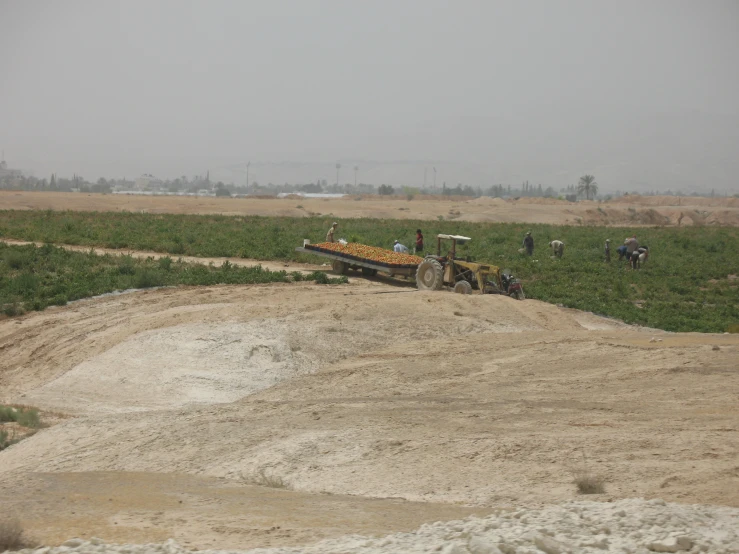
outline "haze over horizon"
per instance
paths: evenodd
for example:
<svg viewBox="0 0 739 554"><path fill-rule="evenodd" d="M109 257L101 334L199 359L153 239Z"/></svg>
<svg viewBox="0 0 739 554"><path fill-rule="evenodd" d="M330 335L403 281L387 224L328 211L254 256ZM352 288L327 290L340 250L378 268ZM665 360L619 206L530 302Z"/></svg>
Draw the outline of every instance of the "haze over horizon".
<svg viewBox="0 0 739 554"><path fill-rule="evenodd" d="M739 3L732 1L523 2L407 0L364 3L318 0L180 2L173 0L98 2L91 0L0 0L0 143L9 165L39 176L80 174L89 179L155 174L162 179L211 172L211 178L244 184L246 161L252 161L252 178L264 183L335 181L335 162L343 163L341 182L353 182L353 165L360 165L360 182L423 185L425 171L430 186L432 166L438 168L437 184L485 186L527 180L557 187L575 183L581 174L593 173L603 190L691 189L739 192L739 75L735 59L739 49Z"/></svg>

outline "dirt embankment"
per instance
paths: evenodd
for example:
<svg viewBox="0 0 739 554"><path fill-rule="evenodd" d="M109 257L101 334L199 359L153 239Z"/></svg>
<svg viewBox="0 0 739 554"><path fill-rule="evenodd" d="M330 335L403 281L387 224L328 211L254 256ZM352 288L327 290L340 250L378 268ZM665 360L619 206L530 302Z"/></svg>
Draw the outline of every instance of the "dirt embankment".
<svg viewBox="0 0 739 554"><path fill-rule="evenodd" d="M406 197L352 196L336 199L294 198L233 198L117 195L12 191L0 191L0 208L7 209L102 211L124 211L157 213L287 216L294 217L322 216L341 218L373 218L434 220L443 219L464 221L518 223L542 223L558 225L599 225L622 226L679 225L739 225L739 198L720 199L685 197L651 197L629 196L606 202L585 201L574 203L556 199L526 198L505 200L497 198L440 197L418 196L409 201Z"/></svg>
<svg viewBox="0 0 739 554"><path fill-rule="evenodd" d="M598 500L638 497L739 506L735 453L739 450L736 365L739 337L727 335L672 334L630 327L618 322L534 301L519 302L505 297L416 292L413 288L359 280L353 284L335 287L300 284L165 289L86 301L0 322L0 401L32 404L74 416L0 453L0 508L21 513L31 533L46 543L91 534L115 542L174 539L193 548L295 545L350 533L381 534L414 529L422 522L458 518L495 509L575 499L573 474L584 469L604 479L606 491Z"/></svg>

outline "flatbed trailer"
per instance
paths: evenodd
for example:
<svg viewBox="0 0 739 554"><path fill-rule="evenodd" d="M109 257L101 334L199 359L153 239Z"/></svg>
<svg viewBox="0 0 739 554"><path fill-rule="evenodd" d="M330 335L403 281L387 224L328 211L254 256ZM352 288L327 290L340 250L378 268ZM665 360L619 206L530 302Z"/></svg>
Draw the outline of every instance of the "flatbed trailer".
<svg viewBox="0 0 739 554"><path fill-rule="evenodd" d="M296 248L297 252L314 255L330 259L332 260L332 268L336 273L345 274L350 270L361 271L364 276L374 276L379 272L394 276L415 277L418 266L418 264L386 264L358 257L353 255L330 251L306 244L305 246Z"/></svg>

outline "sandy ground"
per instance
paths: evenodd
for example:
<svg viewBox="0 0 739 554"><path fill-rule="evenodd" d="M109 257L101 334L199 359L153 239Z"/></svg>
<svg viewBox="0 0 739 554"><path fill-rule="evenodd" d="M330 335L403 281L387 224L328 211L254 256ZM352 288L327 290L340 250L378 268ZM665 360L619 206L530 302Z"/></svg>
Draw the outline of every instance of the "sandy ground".
<svg viewBox="0 0 739 554"><path fill-rule="evenodd" d="M236 215L268 215L298 217L321 215L339 218L357 218L361 217L403 219L437 220L441 218L459 221L541 223L560 225L650 226L655 225L739 225L739 198L647 197L629 196L606 202L585 201L574 203L554 199L528 198L508 201L494 198L473 199L419 196L410 201L403 197L351 196L339 199L273 198L238 198L115 195L13 191L0 191L0 209L38 209L100 211L125 211L153 213L215 214Z"/></svg>
<svg viewBox="0 0 739 554"><path fill-rule="evenodd" d="M35 405L71 416L0 453L0 511L19 514L35 539L50 545L74 536L96 536L111 542L159 542L171 537L189 548L238 548L306 544L351 533L378 535L412 530L422 523L578 499L571 479L584 468L606 480L606 493L589 497L600 501L643 496L677 502L739 506L739 337L733 335L673 334L645 329L531 300L520 302L505 297L416 292L414 288L358 279L346 286L293 284L162 289L90 300L0 321L0 401Z"/></svg>

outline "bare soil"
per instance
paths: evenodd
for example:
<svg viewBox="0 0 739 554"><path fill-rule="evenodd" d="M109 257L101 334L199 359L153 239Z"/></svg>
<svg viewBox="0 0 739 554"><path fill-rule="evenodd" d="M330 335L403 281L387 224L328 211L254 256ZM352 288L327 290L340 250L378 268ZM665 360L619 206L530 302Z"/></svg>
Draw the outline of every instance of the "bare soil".
<svg viewBox="0 0 739 554"><path fill-rule="evenodd" d="M739 507L739 403L739 335L673 334L629 325L531 300L520 302L506 297L417 292L412 286L358 279L347 286L319 286L310 283L163 289L95 299L0 321L0 401L34 405L71 416L0 453L0 511L19 514L32 538L49 545L74 536L97 536L111 542L149 542L172 538L192 548L235 548L303 544L351 533L382 535L412 529L422 523L522 505L531 506L578 498L572 476L585 469L605 480L605 494L588 496L597 500L638 497Z"/></svg>
<svg viewBox="0 0 739 554"><path fill-rule="evenodd" d="M379 218L436 220L441 218L461 221L539 223L562 225L648 226L657 225L718 225L739 226L739 198L654 197L628 196L605 202L585 201L574 203L556 199L530 198L507 200L496 198L469 199L465 197L418 196L409 201L406 197L350 196L338 199L286 198L235 198L115 195L18 191L0 191L0 209L103 211L126 211L150 213L253 215L303 217L314 215L329 215L339 218Z"/></svg>

